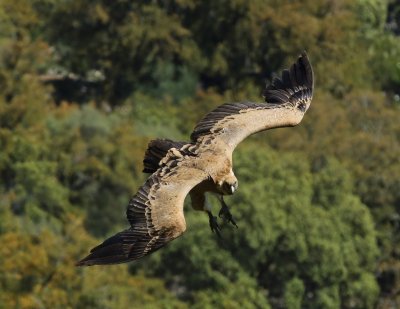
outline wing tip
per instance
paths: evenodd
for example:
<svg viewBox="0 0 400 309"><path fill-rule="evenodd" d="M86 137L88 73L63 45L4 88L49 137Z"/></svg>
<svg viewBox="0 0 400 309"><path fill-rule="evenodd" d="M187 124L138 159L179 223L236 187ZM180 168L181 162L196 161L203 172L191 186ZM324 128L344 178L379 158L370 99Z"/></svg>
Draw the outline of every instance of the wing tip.
<svg viewBox="0 0 400 309"><path fill-rule="evenodd" d="M77 267L90 266L94 265L95 264L88 262L90 261L85 261L85 259L83 259L75 263L76 268Z"/></svg>
<svg viewBox="0 0 400 309"><path fill-rule="evenodd" d="M79 267L84 266L100 265L111 264L116 264L123 263L129 261L129 256L124 252L123 245L123 239L119 236L126 231L118 233L111 237L107 239L97 246L91 249L89 254L87 256L76 263L75 266Z"/></svg>
<svg viewBox="0 0 400 309"><path fill-rule="evenodd" d="M126 263L131 261L133 259L127 259L126 257L122 256L116 256L104 258L92 258L90 254L88 256L81 260L75 263L76 268L77 267L86 267L98 265L112 265Z"/></svg>
<svg viewBox="0 0 400 309"><path fill-rule="evenodd" d="M265 89L262 95L267 103L277 104L277 105L297 100L300 98L303 99L309 99L312 97L313 89L313 71L306 50L303 50L299 56L296 62L292 64L290 68L282 71L281 76L274 77L272 81ZM251 105L257 103L247 102L243 102L241 103L227 103L219 106L214 110L207 114L195 127L191 135L191 141L196 142L199 137L213 133L212 129L217 122L225 118L234 114L240 113L241 109L256 107Z"/></svg>
<svg viewBox="0 0 400 309"><path fill-rule="evenodd" d="M308 87L311 87L311 90L313 90L314 84L314 75L313 71L312 66L307 53L306 50L302 50L304 51L300 54L298 61L302 63L306 72L307 79L309 83Z"/></svg>
<svg viewBox="0 0 400 309"><path fill-rule="evenodd" d="M292 64L289 69L283 70L280 77L275 77L270 84L267 85L262 95L267 103L281 104L290 101L299 97L298 93L305 92L310 99L312 96L314 84L314 76L312 67L306 50L303 50L301 54L298 57L297 61Z"/></svg>
<svg viewBox="0 0 400 309"><path fill-rule="evenodd" d="M304 49L301 53L299 57L300 58L304 58L308 60L308 55L306 50Z"/></svg>
<svg viewBox="0 0 400 309"><path fill-rule="evenodd" d="M96 263L96 259L94 258L92 253L91 253L84 258L75 263L76 268L77 267L81 267L97 265L99 263Z"/></svg>

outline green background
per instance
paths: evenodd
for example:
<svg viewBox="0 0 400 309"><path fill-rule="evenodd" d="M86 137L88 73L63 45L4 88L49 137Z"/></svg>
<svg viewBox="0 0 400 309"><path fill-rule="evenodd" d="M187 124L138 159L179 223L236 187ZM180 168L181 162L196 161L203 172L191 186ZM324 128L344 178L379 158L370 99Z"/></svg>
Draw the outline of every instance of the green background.
<svg viewBox="0 0 400 309"><path fill-rule="evenodd" d="M164 1L92 0L0 0L0 308L334 308L400 308L400 1L360 0L219 0L168 0ZM235 195L226 199L239 226L239 230L223 225L223 239L219 240L210 232L207 215L185 208L188 228L183 236L155 254L128 265L76 268L73 264L103 239L126 227L125 211L128 200L146 178L141 172L143 155L149 140L159 136L186 141L194 125L209 111L222 103L247 100L259 101L266 81L292 63L303 50L307 50L315 71L315 92L313 102L300 126L257 134L240 145L234 154L234 167L241 186ZM219 202L212 200L217 213Z"/></svg>

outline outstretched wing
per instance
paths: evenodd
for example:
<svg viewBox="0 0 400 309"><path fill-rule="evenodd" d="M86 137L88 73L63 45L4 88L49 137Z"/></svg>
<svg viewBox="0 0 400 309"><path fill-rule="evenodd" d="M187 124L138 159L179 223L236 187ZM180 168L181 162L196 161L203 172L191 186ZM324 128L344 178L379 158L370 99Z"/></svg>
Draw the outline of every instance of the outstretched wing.
<svg viewBox="0 0 400 309"><path fill-rule="evenodd" d="M271 84L267 86L263 94L266 103L256 103L252 102L232 103L225 104L220 106L205 116L196 126L191 136L192 141L208 145L211 141L223 143L224 147L228 147L231 151L246 137L257 132L273 128L291 126L297 125L310 105L313 93L313 87L314 81L312 68L305 51L290 68L289 70L284 70L280 78L274 78Z"/></svg>
<svg viewBox="0 0 400 309"><path fill-rule="evenodd" d="M150 177L131 200L127 210L127 216L131 226L131 230L135 231L144 242L138 246L132 243L131 252L135 259L154 251L163 246L168 242L180 236L186 230L186 225L183 210L184 199L191 189L200 182L207 178L207 174L204 171L186 166L176 166L172 168L168 167L161 169ZM173 165L178 164L179 161L171 161Z"/></svg>
<svg viewBox="0 0 400 309"><path fill-rule="evenodd" d="M111 237L98 246L92 249L90 254L76 265L81 266L86 266L100 264L111 264L122 263L138 259L162 247L167 243L181 235L186 230L186 225L183 210L184 199L191 189L200 182L207 178L207 174L199 169L194 168L191 163L194 158L189 156L183 156L179 158L173 158L168 161L165 166L150 176L134 197L130 201L127 210L127 217L131 225L131 227Z"/></svg>

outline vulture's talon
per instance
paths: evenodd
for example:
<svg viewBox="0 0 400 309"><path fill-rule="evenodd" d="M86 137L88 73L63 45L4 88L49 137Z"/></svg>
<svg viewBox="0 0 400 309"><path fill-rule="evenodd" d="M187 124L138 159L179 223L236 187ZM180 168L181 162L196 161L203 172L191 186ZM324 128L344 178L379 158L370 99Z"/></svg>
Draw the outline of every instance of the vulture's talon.
<svg viewBox="0 0 400 309"><path fill-rule="evenodd" d="M230 223L236 227L237 229L238 227L238 226L231 213L229 209L229 208L224 201L222 196L221 195L220 201L222 205L222 206L219 212L219 217L223 219L225 221Z"/></svg>
<svg viewBox="0 0 400 309"><path fill-rule="evenodd" d="M210 227L212 231L213 232L217 234L217 236L221 238L221 233L220 235L221 230L220 226L219 226L217 217L212 215L212 213L210 212L208 212L209 217L209 221Z"/></svg>
<svg viewBox="0 0 400 309"><path fill-rule="evenodd" d="M221 208L219 215L219 217L223 219L225 221L230 223L237 228L238 228L238 224L237 226L236 222L233 217L228 208Z"/></svg>

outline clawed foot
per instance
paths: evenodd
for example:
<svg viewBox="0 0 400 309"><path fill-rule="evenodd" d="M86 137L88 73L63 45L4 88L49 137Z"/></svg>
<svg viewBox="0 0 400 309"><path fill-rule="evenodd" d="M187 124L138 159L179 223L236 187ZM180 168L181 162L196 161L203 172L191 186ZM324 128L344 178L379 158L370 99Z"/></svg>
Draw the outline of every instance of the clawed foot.
<svg viewBox="0 0 400 309"><path fill-rule="evenodd" d="M216 233L218 237L221 237L220 231L221 231L220 227L217 221L217 217L212 215L213 214L209 211L208 210L209 221L210 227L212 231L212 232Z"/></svg>
<svg viewBox="0 0 400 309"><path fill-rule="evenodd" d="M225 221L230 223L236 227L237 229L238 227L228 207L224 201L222 196L220 196L220 201L222 206L219 213L219 217L224 219Z"/></svg>

